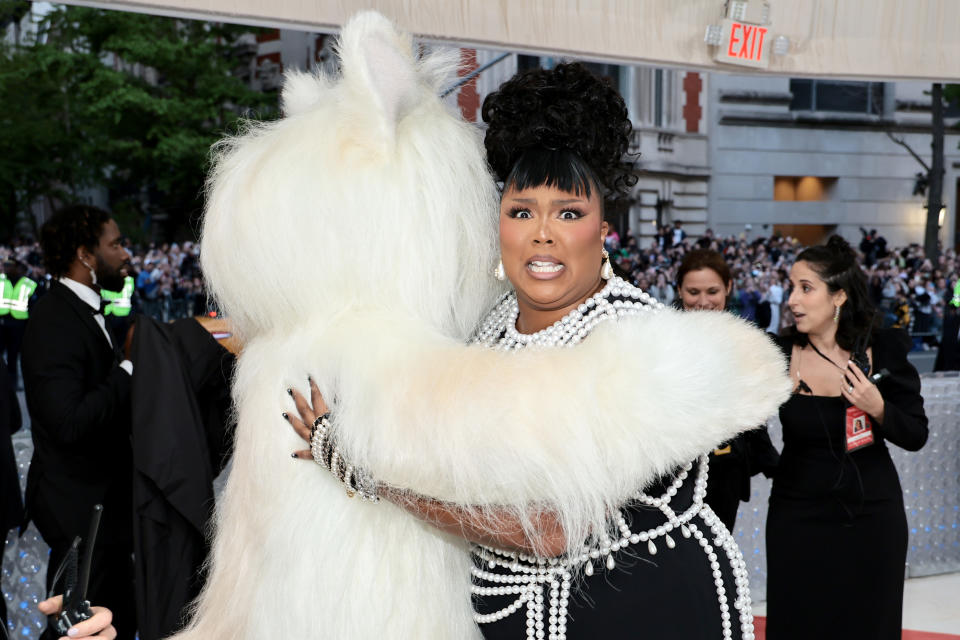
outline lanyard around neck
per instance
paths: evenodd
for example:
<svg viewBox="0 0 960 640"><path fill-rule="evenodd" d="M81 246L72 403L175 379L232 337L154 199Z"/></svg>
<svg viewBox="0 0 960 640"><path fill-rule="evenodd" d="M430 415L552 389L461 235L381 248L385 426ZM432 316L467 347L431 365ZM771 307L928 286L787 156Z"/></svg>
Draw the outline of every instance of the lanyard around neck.
<svg viewBox="0 0 960 640"><path fill-rule="evenodd" d="M822 358L832 364L836 367L842 371L845 371L846 369L835 362L824 354L808 339L807 342L815 352Z"/></svg>

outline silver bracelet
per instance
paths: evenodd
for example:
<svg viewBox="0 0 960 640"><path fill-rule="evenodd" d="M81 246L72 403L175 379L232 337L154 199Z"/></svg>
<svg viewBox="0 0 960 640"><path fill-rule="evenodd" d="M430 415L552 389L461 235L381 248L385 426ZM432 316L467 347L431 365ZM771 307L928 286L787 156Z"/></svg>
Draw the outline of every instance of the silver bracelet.
<svg viewBox="0 0 960 640"><path fill-rule="evenodd" d="M359 495L361 499L373 502L379 501L376 482L367 474L356 468L345 459L339 449L332 441L331 432L330 413L328 412L316 418L311 428L310 441L311 454L315 462L332 473L345 486L348 497Z"/></svg>

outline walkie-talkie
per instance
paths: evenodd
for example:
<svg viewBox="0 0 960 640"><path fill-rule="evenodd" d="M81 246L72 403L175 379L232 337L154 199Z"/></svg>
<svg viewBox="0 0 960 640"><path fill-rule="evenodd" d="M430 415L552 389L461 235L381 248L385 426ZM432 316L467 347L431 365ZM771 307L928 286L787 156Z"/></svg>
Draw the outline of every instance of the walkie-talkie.
<svg viewBox="0 0 960 640"><path fill-rule="evenodd" d="M869 357L866 351L868 334L863 334L856 341L853 349L851 353L851 360L862 372L865 376L869 375L871 365Z"/></svg>
<svg viewBox="0 0 960 640"><path fill-rule="evenodd" d="M67 635L69 628L93 616L87 594L94 548L103 508L101 504L95 504L93 509L82 561L78 568L79 548L82 538L76 537L56 573L51 585L51 591L48 597L52 597L56 593L58 581L63 577L63 605L60 614L49 617L51 624L61 636Z"/></svg>

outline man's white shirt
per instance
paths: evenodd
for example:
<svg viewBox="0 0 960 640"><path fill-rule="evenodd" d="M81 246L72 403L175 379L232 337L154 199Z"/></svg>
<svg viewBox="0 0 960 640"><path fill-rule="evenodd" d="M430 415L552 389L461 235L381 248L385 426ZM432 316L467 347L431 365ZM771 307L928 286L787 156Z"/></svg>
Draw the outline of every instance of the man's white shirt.
<svg viewBox="0 0 960 640"><path fill-rule="evenodd" d="M95 311L93 317L100 328L109 345L113 348L113 340L109 332L106 327L104 315L100 312L100 302L101 298L100 294L88 286L67 277L59 278L59 282L68 288ZM120 363L120 367L124 369L128 374L132 375L133 371L133 363L129 360L125 359Z"/></svg>

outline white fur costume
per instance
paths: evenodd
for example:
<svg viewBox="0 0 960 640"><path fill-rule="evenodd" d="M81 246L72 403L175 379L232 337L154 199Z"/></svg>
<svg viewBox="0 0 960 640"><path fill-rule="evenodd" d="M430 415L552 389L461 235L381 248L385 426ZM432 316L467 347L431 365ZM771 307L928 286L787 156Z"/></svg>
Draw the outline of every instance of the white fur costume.
<svg viewBox="0 0 960 640"><path fill-rule="evenodd" d="M289 385L304 389L310 373L333 406L336 438L350 459L380 481L465 505L497 505L524 517L533 502L558 509L573 546L604 525L607 513L649 480L767 418L790 390L782 359L764 335L725 315L664 312L600 326L577 348L501 353L464 342L498 292L490 271L496 260L497 194L485 164L478 131L447 111L436 96L450 65L449 57L414 58L412 41L375 13L364 13L349 21L341 37L342 78L289 75L283 96L286 117L224 143L211 179L210 201L204 224L202 265L220 302L245 340L233 391L239 416L232 473L219 506L210 577L183 640L267 639L455 639L480 637L472 618L468 546L464 541L438 532L387 501L374 504L348 499L334 477L315 465L289 458L290 451L305 447L280 414L293 409L284 391ZM597 408L616 405L616 421Z"/></svg>

